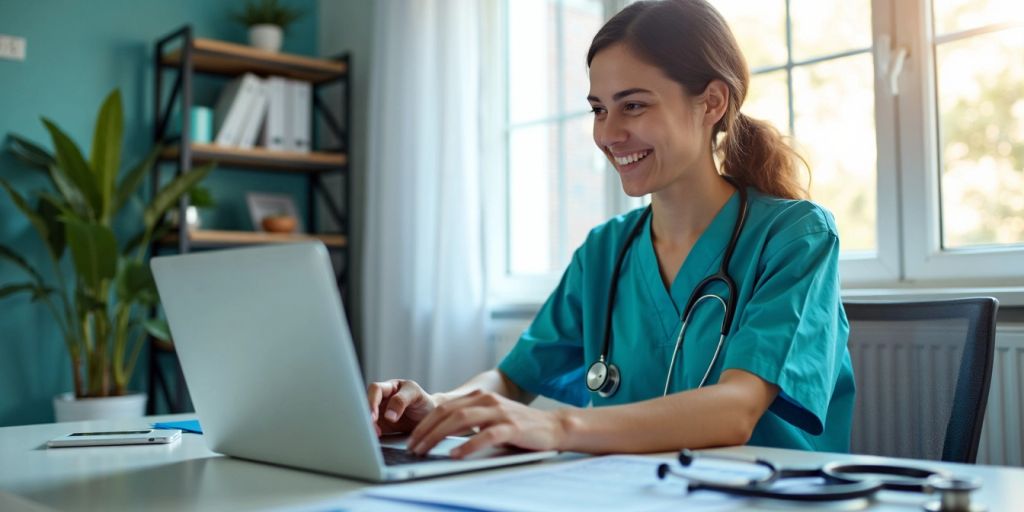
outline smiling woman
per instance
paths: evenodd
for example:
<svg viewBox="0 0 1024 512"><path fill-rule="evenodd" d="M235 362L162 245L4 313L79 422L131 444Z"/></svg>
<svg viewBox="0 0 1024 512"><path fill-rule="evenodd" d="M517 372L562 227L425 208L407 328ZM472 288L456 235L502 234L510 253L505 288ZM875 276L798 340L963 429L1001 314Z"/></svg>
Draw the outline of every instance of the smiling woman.
<svg viewBox="0 0 1024 512"><path fill-rule="evenodd" d="M848 326L839 297L837 231L830 212L804 199L796 178L798 158L771 126L740 113L749 80L745 61L721 15L705 0L638 2L622 10L598 31L587 54L594 141L614 168L625 192L632 196L651 195L651 204L596 226L575 253L558 286L498 368L482 373L454 391L430 394L415 382L400 379L370 384L368 402L380 432L411 431L410 448L423 454L447 435L478 428L480 433L452 454L461 457L487 446L506 444L534 450L568 450L595 453L660 451L747 443L827 451L847 451L854 394L852 370L846 344ZM587 408L540 411L523 405L539 395Z"/></svg>

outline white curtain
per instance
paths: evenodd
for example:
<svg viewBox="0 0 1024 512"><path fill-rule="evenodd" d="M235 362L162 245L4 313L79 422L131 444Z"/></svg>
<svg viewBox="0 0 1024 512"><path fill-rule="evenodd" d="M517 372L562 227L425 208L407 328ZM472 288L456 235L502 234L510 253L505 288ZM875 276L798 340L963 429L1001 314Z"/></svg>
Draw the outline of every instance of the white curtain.
<svg viewBox="0 0 1024 512"><path fill-rule="evenodd" d="M374 40L370 80L367 185L363 288L363 342L367 379L414 378L430 392L449 389L491 365L487 340L480 178L480 4L475 0L385 0L374 2Z"/></svg>

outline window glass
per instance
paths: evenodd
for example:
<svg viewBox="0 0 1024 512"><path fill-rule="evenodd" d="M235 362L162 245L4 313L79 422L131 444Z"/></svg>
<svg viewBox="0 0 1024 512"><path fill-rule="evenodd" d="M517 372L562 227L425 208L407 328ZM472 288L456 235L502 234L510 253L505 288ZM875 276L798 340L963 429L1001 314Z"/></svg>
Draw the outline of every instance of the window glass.
<svg viewBox="0 0 1024 512"><path fill-rule="evenodd" d="M754 69L785 64L787 56L786 41L786 33L785 0L714 0L710 3L715 6L726 20L743 52L749 66Z"/></svg>
<svg viewBox="0 0 1024 512"><path fill-rule="evenodd" d="M836 219L844 251L874 251L877 246L876 221L876 174L877 164L874 111L873 74L871 55L867 53L795 68L793 77L794 89L795 134L799 149L811 168L811 197L831 210Z"/></svg>
<svg viewBox="0 0 1024 512"><path fill-rule="evenodd" d="M509 209L508 213L509 243L509 272L513 274L541 274L551 271L554 257L553 251L558 248L553 238L557 235L558 217L558 143L556 125L548 124L538 124L512 130L509 139Z"/></svg>
<svg viewBox="0 0 1024 512"><path fill-rule="evenodd" d="M790 0L791 25L793 44L793 61L800 61L855 49L867 48L872 45L871 14L871 0Z"/></svg>
<svg viewBox="0 0 1024 512"><path fill-rule="evenodd" d="M1019 21L1024 21L1024 3L1019 0L932 0L934 22L936 34L944 34L966 30L990 24Z"/></svg>
<svg viewBox="0 0 1024 512"><path fill-rule="evenodd" d="M936 62L941 174L942 245L947 248L1024 243L1024 28L1017 28L958 40L938 45L935 52Z"/></svg>
<svg viewBox="0 0 1024 512"><path fill-rule="evenodd" d="M557 99L559 72L557 57L557 27L556 20L558 0L516 0L508 2L508 37L509 123L515 124L549 118L557 114L558 108Z"/></svg>
<svg viewBox="0 0 1024 512"><path fill-rule="evenodd" d="M784 134L789 134L789 119L787 74L785 70L769 73L752 75L747 96L740 110L745 114L754 118L769 121Z"/></svg>

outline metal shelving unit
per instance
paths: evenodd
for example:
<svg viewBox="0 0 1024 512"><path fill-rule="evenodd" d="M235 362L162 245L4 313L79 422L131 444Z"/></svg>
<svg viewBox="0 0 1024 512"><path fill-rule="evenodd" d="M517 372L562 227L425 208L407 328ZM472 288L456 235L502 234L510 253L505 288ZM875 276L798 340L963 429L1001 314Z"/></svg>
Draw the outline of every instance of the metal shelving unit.
<svg viewBox="0 0 1024 512"><path fill-rule="evenodd" d="M215 161L219 167L251 169L282 173L294 173L306 180L307 225L312 235L285 235L246 231L190 230L185 222L179 223L177 231L153 243L152 254L168 249L183 253L195 250L320 239L332 253L340 255L340 265L336 270L337 281L344 303L348 304L347 268L350 261L348 250L349 217L347 209L351 203L349 167L349 133L347 129L351 124L350 56L345 54L333 59L322 59L283 53L273 53L234 43L194 37L192 26L186 25L158 40L154 48L153 141L165 145L151 177L152 193L156 193L165 166L173 165L177 175L189 172L195 166ZM304 153L267 150L263 148L244 149L191 142L188 137L169 136L168 130L175 108L180 114L180 134L190 134L188 113L194 103L194 75L201 74L231 78L247 72L263 76L281 76L310 82L313 86L311 130L313 142L317 140L317 119L334 137L338 146ZM155 413L157 395L163 396L171 412L181 412L190 408L187 392L172 343L150 343L149 413ZM340 233L321 234L317 232L317 197L321 200L330 216L340 228ZM345 201L341 205L331 196L321 177L332 173L341 176L340 195ZM330 105L322 99L322 88L339 84L342 89L340 104ZM179 219L184 219L189 199L185 196L179 205ZM165 74L173 74L173 83L165 95Z"/></svg>

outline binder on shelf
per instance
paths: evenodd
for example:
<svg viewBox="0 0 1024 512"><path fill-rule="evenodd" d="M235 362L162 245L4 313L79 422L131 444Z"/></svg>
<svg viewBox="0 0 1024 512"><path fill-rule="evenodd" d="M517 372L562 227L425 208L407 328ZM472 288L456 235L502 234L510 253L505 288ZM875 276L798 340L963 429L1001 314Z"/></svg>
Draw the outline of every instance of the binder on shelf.
<svg viewBox="0 0 1024 512"><path fill-rule="evenodd" d="M288 107L286 103L287 93L287 82L284 77L272 76L266 79L266 90L268 98L267 111L260 144L270 150L283 151L288 150L287 133L286 127Z"/></svg>
<svg viewBox="0 0 1024 512"><path fill-rule="evenodd" d="M296 152L309 152L311 147L310 142L311 118L311 96L312 92L310 83L305 81L288 79L287 84L287 112L288 120L286 134L288 138L287 149Z"/></svg>
<svg viewBox="0 0 1024 512"><path fill-rule="evenodd" d="M259 78L249 72L230 81L222 90L215 105L214 114L214 121L217 133L214 143L225 146L238 146L241 140L241 133L244 127L249 107L255 96L255 89L258 85Z"/></svg>
<svg viewBox="0 0 1024 512"><path fill-rule="evenodd" d="M243 149L251 149L255 144L267 112L268 97L267 84L265 80L257 78L252 93L252 97L247 108L245 120L242 128L238 146Z"/></svg>

